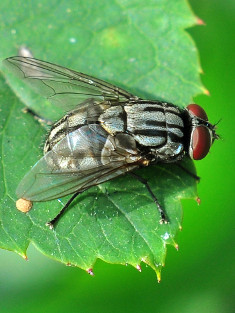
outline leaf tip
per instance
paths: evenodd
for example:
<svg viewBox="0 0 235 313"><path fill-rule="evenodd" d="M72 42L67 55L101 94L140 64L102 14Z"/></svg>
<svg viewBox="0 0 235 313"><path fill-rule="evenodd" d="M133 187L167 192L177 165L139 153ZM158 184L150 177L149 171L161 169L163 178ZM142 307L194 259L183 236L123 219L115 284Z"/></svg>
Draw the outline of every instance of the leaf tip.
<svg viewBox="0 0 235 313"><path fill-rule="evenodd" d="M94 276L94 273L92 268L90 268L86 270L89 275Z"/></svg>
<svg viewBox="0 0 235 313"><path fill-rule="evenodd" d="M201 26L201 25L205 26L206 24L201 18L197 17L196 18L196 24Z"/></svg>
<svg viewBox="0 0 235 313"><path fill-rule="evenodd" d="M175 242L174 246L177 251L179 250L179 245L176 243Z"/></svg>
<svg viewBox="0 0 235 313"><path fill-rule="evenodd" d="M204 88L203 89L203 93L208 96L210 96L210 93L208 89Z"/></svg>
<svg viewBox="0 0 235 313"><path fill-rule="evenodd" d="M158 283L162 282L161 281L161 273L162 272L158 271L156 272L157 278Z"/></svg>
<svg viewBox="0 0 235 313"><path fill-rule="evenodd" d="M23 254L21 255L25 261L28 261L28 258L26 254Z"/></svg>
<svg viewBox="0 0 235 313"><path fill-rule="evenodd" d="M198 197L197 196L196 201L198 204L199 206L201 202L201 199Z"/></svg>
<svg viewBox="0 0 235 313"><path fill-rule="evenodd" d="M199 72L200 74L204 74L204 71L200 65Z"/></svg>

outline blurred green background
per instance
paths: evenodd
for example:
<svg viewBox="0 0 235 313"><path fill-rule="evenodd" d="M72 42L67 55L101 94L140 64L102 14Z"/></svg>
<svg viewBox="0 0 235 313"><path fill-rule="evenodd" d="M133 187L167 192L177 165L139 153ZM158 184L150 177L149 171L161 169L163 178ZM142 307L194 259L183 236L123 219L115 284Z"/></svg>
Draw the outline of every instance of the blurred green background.
<svg viewBox="0 0 235 313"><path fill-rule="evenodd" d="M215 143L209 156L197 164L198 173L202 178L198 188L202 202L199 208L193 201L183 201L184 211L183 231L178 235L179 250L178 254L173 247L169 247L165 267L162 273L162 282L157 284L155 275L150 268L143 266L142 274L130 267L106 264L98 260L95 267L96 277L91 277L80 269L66 267L43 256L31 246L28 251L28 263L12 252L0 250L0 312L87 312L184 312L217 313L232 312L234 308L234 227L234 139L234 120L235 110L233 104L233 93L234 49L233 44L235 3L231 0L224 1L218 0L191 0L190 3L196 15L205 21L206 26L195 27L189 30L198 47L203 70L202 81L210 93L209 97L204 95L196 97L195 101L205 108L211 121L216 123L221 117L222 120L218 126L218 132L223 139Z"/></svg>

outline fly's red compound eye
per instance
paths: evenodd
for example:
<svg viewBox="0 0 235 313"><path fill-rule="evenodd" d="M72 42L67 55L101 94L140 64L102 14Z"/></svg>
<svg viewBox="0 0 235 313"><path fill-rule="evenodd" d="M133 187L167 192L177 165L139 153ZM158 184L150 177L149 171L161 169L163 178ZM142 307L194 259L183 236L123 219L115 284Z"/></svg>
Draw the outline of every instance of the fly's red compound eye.
<svg viewBox="0 0 235 313"><path fill-rule="evenodd" d="M195 116L200 118L206 121L208 121L208 118L206 113L203 108L196 104L189 104L187 107L188 111L193 115L195 115Z"/></svg>
<svg viewBox="0 0 235 313"><path fill-rule="evenodd" d="M190 157L195 160L200 160L204 158L208 153L211 145L211 136L210 132L208 128L204 126L198 126L193 130L191 138L190 151Z"/></svg>

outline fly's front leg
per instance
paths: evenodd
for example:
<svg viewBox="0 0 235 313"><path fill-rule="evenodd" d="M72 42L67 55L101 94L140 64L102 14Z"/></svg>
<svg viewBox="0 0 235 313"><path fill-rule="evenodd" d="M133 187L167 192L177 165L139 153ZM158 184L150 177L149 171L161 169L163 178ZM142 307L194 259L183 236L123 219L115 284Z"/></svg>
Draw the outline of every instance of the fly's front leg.
<svg viewBox="0 0 235 313"><path fill-rule="evenodd" d="M176 163L176 167L177 166L185 172L190 176L196 180L198 182L200 182L200 177L193 173L189 170L180 164L178 163Z"/></svg>
<svg viewBox="0 0 235 313"><path fill-rule="evenodd" d="M131 172L129 174L138 180L143 184L144 184L151 196L153 200L157 206L159 212L161 217L160 222L160 224L165 224L169 223L168 219L163 209L158 200L152 191L149 185L147 180L140 176L135 173Z"/></svg>
<svg viewBox="0 0 235 313"><path fill-rule="evenodd" d="M47 119L43 118L36 113L31 109L27 107L25 107L22 111L24 112L22 113L27 113L33 116L35 120L36 119L40 124L45 124L49 126L50 126L54 123L53 122Z"/></svg>

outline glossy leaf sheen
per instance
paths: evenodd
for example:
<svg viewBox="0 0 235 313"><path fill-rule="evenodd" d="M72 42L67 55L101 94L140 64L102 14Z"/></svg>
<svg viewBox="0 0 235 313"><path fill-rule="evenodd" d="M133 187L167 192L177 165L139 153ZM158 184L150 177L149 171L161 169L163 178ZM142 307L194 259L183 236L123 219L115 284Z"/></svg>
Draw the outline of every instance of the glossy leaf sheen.
<svg viewBox="0 0 235 313"><path fill-rule="evenodd" d="M22 112L25 103L42 115L50 118L57 114L49 103L36 95L19 81L10 75L6 77L16 96L1 78L0 85L0 210L0 246L25 256L30 241L45 254L64 263L78 266L86 270L92 268L97 258L113 263L130 264L135 267L143 261L151 266L160 275L161 266L164 262L167 243L175 245L174 238L182 222L181 198L196 198L196 190L195 181L175 165L159 165L139 170L137 173L148 179L152 189L164 206L171 221L169 225L160 225L158 212L145 187L128 175L90 189L79 197L59 223L54 232L44 225L57 214L63 204L56 200L43 203L34 203L33 209L25 215L15 209L15 188L28 169L42 156L42 145L47 131L29 115ZM143 9L143 2L122 0L114 1L102 1L102 7L98 2L80 1L78 6L76 1L41 1L39 6L33 1L29 9L26 3L19 8L17 6L9 8L0 3L0 16L4 24L0 28L4 39L0 53L1 59L17 54L16 47L25 44L33 51L35 57L53 62L106 80L120 86L141 97L153 99L164 99L180 105L185 105L192 102L192 96L203 90L199 77L199 68L196 49L190 37L183 29L192 26L196 20L185 1L150 1ZM185 160L187 167L194 171L193 162ZM60 200L65 204L67 197Z"/></svg>

